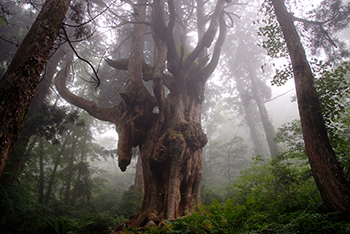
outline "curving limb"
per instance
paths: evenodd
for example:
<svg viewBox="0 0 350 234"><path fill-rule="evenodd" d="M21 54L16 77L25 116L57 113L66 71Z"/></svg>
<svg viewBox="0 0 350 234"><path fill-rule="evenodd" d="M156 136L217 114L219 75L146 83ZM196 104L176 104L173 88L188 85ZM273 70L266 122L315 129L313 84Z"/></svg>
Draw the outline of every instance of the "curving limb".
<svg viewBox="0 0 350 234"><path fill-rule="evenodd" d="M201 82L206 82L206 81L214 71L218 64L222 47L224 43L226 35L227 29L227 28L224 21L224 17L225 16L221 15L219 20L220 30L219 36L216 42L214 49L212 58L208 65L201 70L199 75L197 77L201 79Z"/></svg>
<svg viewBox="0 0 350 234"><path fill-rule="evenodd" d="M105 59L106 63L110 66L116 69L121 70L128 70L128 59L113 60L106 58ZM145 62L143 62L142 69L142 79L145 81L149 81L153 80L154 76L154 66L150 65ZM162 77L163 83L170 91L173 89L175 81L174 76L169 74L165 74L163 71Z"/></svg>
<svg viewBox="0 0 350 234"><path fill-rule="evenodd" d="M185 70L189 69L192 64L197 58L200 55L204 48L209 48L212 43L216 34L217 30L219 26L219 20L221 13L222 12L224 8L225 0L219 0L216 6L208 29L198 43L196 47L187 58L184 63L184 66L183 66Z"/></svg>
<svg viewBox="0 0 350 234"><path fill-rule="evenodd" d="M168 64L168 69L171 73L175 75L175 77L177 76L179 65L179 56L177 52L176 45L174 38L173 32L175 24L176 16L175 5L173 0L167 0L170 14L170 17L168 25L166 31L166 39L168 50L167 56Z"/></svg>
<svg viewBox="0 0 350 234"><path fill-rule="evenodd" d="M133 130L132 120L132 116L130 112L126 106L125 102L121 102L118 106L114 106L110 108L102 108L98 106L95 102L87 100L72 93L66 86L67 75L70 70L70 65L73 59L73 53L69 53L66 58L65 66L60 70L56 76L55 83L56 88L61 96L68 102L76 106L85 110L92 116L98 119L103 121L107 121L115 124L119 136L118 147L118 157L119 165L122 171L125 171L126 168L130 163L132 155L133 138L132 134Z"/></svg>
<svg viewBox="0 0 350 234"><path fill-rule="evenodd" d="M111 122L117 125L119 121L117 117L120 116L120 111L117 106L110 108L103 108L99 107L95 102L87 100L72 93L69 90L66 86L67 75L70 71L70 65L73 60L73 54L71 51L66 57L66 62L64 67L60 70L56 76L55 80L55 84L56 88L61 96L68 102L74 105L87 111L91 115L98 119Z"/></svg>
<svg viewBox="0 0 350 234"><path fill-rule="evenodd" d="M165 64L167 60L167 54L168 50L166 42L166 34L165 36L166 29L164 17L164 0L160 0L153 3L152 16L152 36L155 43L155 49L156 51L154 61L153 84L153 91L158 103L159 113L158 120L160 124L164 123L164 110L166 105L166 101L164 88L163 83L163 73L165 70Z"/></svg>

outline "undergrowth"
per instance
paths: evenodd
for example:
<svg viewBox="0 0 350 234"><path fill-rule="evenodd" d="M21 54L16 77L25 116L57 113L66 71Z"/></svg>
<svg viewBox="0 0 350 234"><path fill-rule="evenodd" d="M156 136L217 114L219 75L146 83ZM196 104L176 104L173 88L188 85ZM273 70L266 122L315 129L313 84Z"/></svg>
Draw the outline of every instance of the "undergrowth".
<svg viewBox="0 0 350 234"><path fill-rule="evenodd" d="M140 228L126 231L125 233L161 233L168 234L177 233L182 234L189 233L198 234L205 233L222 234L245 233L267 234L276 233L281 234L308 233L321 234L325 233L334 234L339 234L350 233L350 221L345 219L341 214L328 212L322 201L310 171L310 167L302 157L299 159L291 159L286 157L286 155L280 155L276 158L268 161L262 165L256 160L249 168L242 170L240 175L229 189L229 194L227 199L219 199L225 202L219 202L215 197L211 204L198 206L198 212L192 214L185 217L170 221L165 221L158 226L147 229Z"/></svg>

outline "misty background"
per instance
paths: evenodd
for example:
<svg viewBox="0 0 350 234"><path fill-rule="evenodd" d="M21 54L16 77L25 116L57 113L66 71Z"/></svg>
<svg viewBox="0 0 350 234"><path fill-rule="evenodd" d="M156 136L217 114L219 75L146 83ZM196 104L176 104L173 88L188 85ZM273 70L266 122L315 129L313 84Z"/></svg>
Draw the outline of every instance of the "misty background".
<svg viewBox="0 0 350 234"><path fill-rule="evenodd" d="M221 202L231 197L234 192L233 185L237 181L242 170L269 160L271 154L263 124L258 102L263 104L275 135L269 136L275 139L287 124L299 119L293 78L280 86L272 83L277 69L282 70L289 64L286 57L271 57L263 46L264 36L259 34L259 29L265 26L264 20L265 16L261 7L262 1L255 0L232 5L225 10L232 12L228 25L228 31L218 67L207 83L202 113L202 127L209 140L203 151L202 203L209 205L214 197ZM102 223L110 226L114 223L121 223L138 210L142 202L142 189L134 189L138 152L135 148L132 163L124 174L118 167L118 156L116 152L118 137L114 125L95 119L82 110L71 105L62 99L51 82L64 63L64 52L69 50L67 43L57 46L57 52L51 57L42 74L41 83L49 82L49 90L44 104L27 118L26 126L33 126L25 151L28 161L18 180L26 191L43 205L48 205L52 208L39 208L44 210L49 209L64 213L69 209L70 215L84 209L94 211L96 219L100 218ZM97 69L101 84L97 89L91 78L92 70L85 62L74 56L73 70L69 83L69 89L76 94L97 102L101 107L110 107L118 104L121 100L119 94L124 89L123 74L107 64L105 58L113 59L125 57L129 54L131 25L121 23L131 19L133 12L131 7L123 1L107 1L93 0L89 6L83 1L74 1L67 16L67 24L79 24L93 17L92 22L69 28L69 35L78 54L89 62ZM4 74L22 40L36 17L43 1L17 1L3 0L0 4L0 78ZM294 15L301 18L311 17L308 12L316 9L322 1L290 1L289 6ZM308 31L303 31L302 37L309 59L327 60L327 54L321 50L315 51L307 47ZM347 50L350 36L350 31L348 27L332 36L339 38ZM152 60L151 35L147 33L145 47L145 59ZM278 152L291 152L287 142L275 141ZM93 229L88 222L92 218L86 213L86 223L80 228ZM186 40L196 42L196 35L189 32ZM252 127L254 128L259 146L252 140ZM24 221L29 228L34 228L30 221ZM296 23L298 29L303 30L303 25ZM14 206L6 212L15 210ZM189 52L194 48L186 48ZM247 74L255 74L253 78ZM249 118L253 125L249 126ZM33 217L40 215L36 212Z"/></svg>

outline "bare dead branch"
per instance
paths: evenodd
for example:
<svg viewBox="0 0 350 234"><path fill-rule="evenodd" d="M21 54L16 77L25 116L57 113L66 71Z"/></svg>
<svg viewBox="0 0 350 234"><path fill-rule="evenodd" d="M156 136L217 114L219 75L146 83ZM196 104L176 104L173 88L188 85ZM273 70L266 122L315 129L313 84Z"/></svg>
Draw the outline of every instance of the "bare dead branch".
<svg viewBox="0 0 350 234"><path fill-rule="evenodd" d="M91 63L87 60L81 57L77 52L73 46L70 40L64 27L62 27L64 34L68 43L76 56L81 60L87 63L92 69L94 73L95 77L91 76L92 79L96 82L96 86L95 89L97 89L98 88L100 84L100 80L98 76L97 72Z"/></svg>
<svg viewBox="0 0 350 234"><path fill-rule="evenodd" d="M65 24L64 25L68 27L75 27L73 28L81 27L93 21L100 16L105 12L110 9L110 8L114 3L118 1L119 0L116 0L111 3L104 9L99 13L96 16L92 17L87 21L77 25ZM89 11L88 11L89 13L91 12ZM87 4L89 3L88 1Z"/></svg>

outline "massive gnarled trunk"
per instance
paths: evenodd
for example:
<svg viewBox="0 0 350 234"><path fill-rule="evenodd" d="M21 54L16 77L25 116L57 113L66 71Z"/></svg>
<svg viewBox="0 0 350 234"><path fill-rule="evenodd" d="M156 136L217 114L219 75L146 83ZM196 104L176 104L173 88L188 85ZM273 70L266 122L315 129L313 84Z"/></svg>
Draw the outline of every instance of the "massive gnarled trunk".
<svg viewBox="0 0 350 234"><path fill-rule="evenodd" d="M217 65L226 30L222 12L225 0L218 0L208 28L203 34L194 50L186 57L184 53L184 47L178 51L177 47L180 43L174 39L176 13L174 1L168 0L166 6L164 0L159 0L152 3L151 23L155 54L153 66L144 62L143 53L145 25L141 23L135 23L132 38L131 50L129 58L114 61L106 60L108 64L117 69L126 70L126 91L121 93L122 101L119 105L109 108L100 108L94 102L86 100L69 92L65 85L67 69L62 70L57 76L56 81L57 90L67 101L87 111L96 118L114 123L119 134L118 149L119 166L123 172L131 161L132 147L139 147L142 160L142 168L144 180L144 198L141 211L126 224L132 227L145 225L148 221L159 222L163 219L172 219L190 212L200 203L200 185L202 174L202 162L201 149L207 143L207 139L201 128L201 104L203 100L204 88L205 83ZM135 7L135 22L144 22L146 18L146 0L139 0ZM219 27L220 33L215 45L211 60L207 63L207 56L203 56L204 52L213 42ZM148 92L144 86L143 81L153 81L153 96ZM165 94L165 87L170 91L169 95ZM167 13L168 20L164 19ZM170 72L165 73L166 69ZM156 107L159 111L155 112ZM169 10L168 14L165 9Z"/></svg>
<svg viewBox="0 0 350 234"><path fill-rule="evenodd" d="M292 16L287 10L284 4L284 0L272 0L276 15L286 41L292 63L298 101L298 105L306 151L314 178L323 200L330 211L334 211L343 212L350 217L350 184L344 175L341 163L338 162L329 140L323 118L318 96L316 92L313 75L308 62L298 34L293 23Z"/></svg>

